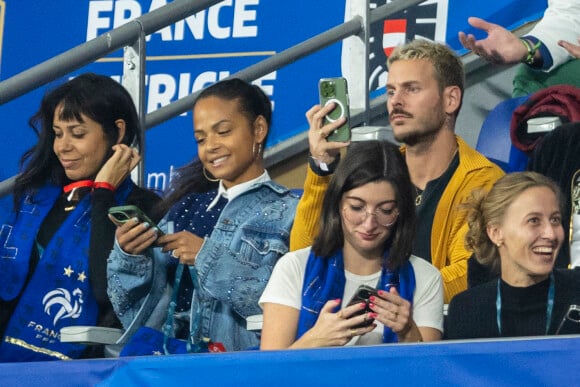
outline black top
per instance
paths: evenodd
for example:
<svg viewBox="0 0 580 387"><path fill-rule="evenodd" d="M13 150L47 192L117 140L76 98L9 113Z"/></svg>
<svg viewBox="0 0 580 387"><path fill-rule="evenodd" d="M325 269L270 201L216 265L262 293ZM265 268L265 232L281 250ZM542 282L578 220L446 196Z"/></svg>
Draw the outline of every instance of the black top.
<svg viewBox="0 0 580 387"><path fill-rule="evenodd" d="M445 338L450 339L500 338L497 323L496 301L497 297L497 279L467 290L457 295L451 300L446 321L446 327ZM549 279L538 284L525 288L514 288L501 281L502 311L502 337L507 337L544 335L546 326L546 308ZM555 290L553 311L548 334L554 335L569 306L573 304L580 305L580 269L555 269Z"/></svg>
<svg viewBox="0 0 580 387"><path fill-rule="evenodd" d="M116 205L114 192L103 188L93 190L92 196L90 249L89 254L89 278L99 309L97 325L101 326L123 328L115 314L107 294L107 281L106 272L108 256L113 246L116 226L108 218L107 213L109 208ZM56 231L66 219L69 213L65 209L68 203L63 194L56 202L43 221L40 228L36 239L41 245L46 246ZM134 186L127 199L127 204L132 204L138 206L154 220L157 221L161 218L154 213L154 206L162 199L153 192ZM21 295L10 301L0 300L0 336L2 338L10 318L20 299ZM26 282L28 283L33 274L39 259L39 252L33 247L30 262L30 267ZM95 347L90 347L84 357L95 357L100 355L92 351Z"/></svg>
<svg viewBox="0 0 580 387"><path fill-rule="evenodd" d="M493 271L490 266L479 263L476 258L474 253L467 259L467 280L468 288L470 288L486 283L490 281L495 280L499 277L499 273Z"/></svg>
<svg viewBox="0 0 580 387"><path fill-rule="evenodd" d="M96 325L107 326L122 327L115 314L107 294L107 260L113 247L116 227L108 218L108 209L117 205L112 191L105 189L95 189L92 195L91 228L91 234L89 258L89 276L95 297L99 307L99 319ZM135 186L127 199L127 205L135 205L145 212L156 223L160 220L163 214L155 214L154 207L162 200L154 192Z"/></svg>
<svg viewBox="0 0 580 387"><path fill-rule="evenodd" d="M580 122L564 124L545 134L542 141L533 149L527 169L533 171L538 172L549 177L558 183L563 193L562 211L562 225L564 229L564 240L558 254L555 267L567 268L570 263L570 243L569 238L570 234L571 202L571 188L572 178L574 174L580 167L580 126Z"/></svg>
<svg viewBox="0 0 580 387"><path fill-rule="evenodd" d="M459 154L456 153L446 171L438 178L427 183L425 190L420 193L417 189L417 196L421 195L421 201L420 205L416 206L417 222L417 228L416 235L414 239L413 250L413 255L424 259L431 263L432 262L431 251L431 239L433 223L437 207L445 189L459 165Z"/></svg>

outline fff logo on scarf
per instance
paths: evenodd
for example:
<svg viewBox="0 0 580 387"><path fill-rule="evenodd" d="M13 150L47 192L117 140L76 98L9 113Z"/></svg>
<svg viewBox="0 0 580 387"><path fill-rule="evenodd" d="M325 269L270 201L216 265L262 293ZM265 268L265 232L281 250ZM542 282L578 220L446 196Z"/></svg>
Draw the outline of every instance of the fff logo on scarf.
<svg viewBox="0 0 580 387"><path fill-rule="evenodd" d="M59 287L46 293L42 301L45 313L50 316L54 316L52 324L56 326L58 321L62 319L71 318L76 319L82 314L83 294L82 290L77 287L71 292L63 287ZM83 270L77 274L70 265L64 268L63 273L64 276L72 279L76 277L76 280L82 283L87 279L87 277Z"/></svg>
<svg viewBox="0 0 580 387"><path fill-rule="evenodd" d="M83 292L75 283L83 283L88 279L84 271L77 272L70 266L63 268L63 274L67 282L73 282L72 291L63 287L58 287L49 291L43 296L42 301L43 309L45 314L52 317L52 321L53 327L48 327L36 321L28 321L28 328L32 328L36 333L35 335L37 339L47 342L55 342L59 337L58 329L54 329L61 320L70 319L77 319L82 315L83 309Z"/></svg>
<svg viewBox="0 0 580 387"><path fill-rule="evenodd" d="M42 303L44 311L47 315L53 317L53 326L57 326L57 323L61 320L70 318L75 319L81 316L83 309L83 293L81 289L76 287L71 291L62 287L58 287L46 293L42 299ZM87 278L86 274L82 271L77 274L70 265L63 269L63 276L75 281L84 282ZM54 338L59 335L50 329L39 324L31 320L27 326L34 329L39 335L45 335Z"/></svg>

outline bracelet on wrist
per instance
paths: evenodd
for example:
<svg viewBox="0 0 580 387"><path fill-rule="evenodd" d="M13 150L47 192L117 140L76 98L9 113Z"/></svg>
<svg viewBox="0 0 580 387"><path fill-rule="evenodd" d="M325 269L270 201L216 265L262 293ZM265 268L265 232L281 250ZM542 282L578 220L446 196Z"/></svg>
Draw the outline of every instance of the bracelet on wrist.
<svg viewBox="0 0 580 387"><path fill-rule="evenodd" d="M325 176L333 174L339 162L340 158L340 154L329 164L323 162L319 159L315 158L312 154L309 153L308 161L311 169L316 175L321 176Z"/></svg>
<svg viewBox="0 0 580 387"><path fill-rule="evenodd" d="M93 186L94 189L98 189L101 188L109 190L114 192L115 191L115 187L111 184L106 182L95 182Z"/></svg>
<svg viewBox="0 0 580 387"><path fill-rule="evenodd" d="M314 162L319 169L324 172L329 172L328 164L321 160L316 158L311 155L310 156L310 157Z"/></svg>
<svg viewBox="0 0 580 387"><path fill-rule="evenodd" d="M522 38L518 39L520 40L526 49L527 53L526 57L522 59L522 62L530 66L534 65L536 61L535 55L541 45L540 41L534 44L529 41L529 40Z"/></svg>

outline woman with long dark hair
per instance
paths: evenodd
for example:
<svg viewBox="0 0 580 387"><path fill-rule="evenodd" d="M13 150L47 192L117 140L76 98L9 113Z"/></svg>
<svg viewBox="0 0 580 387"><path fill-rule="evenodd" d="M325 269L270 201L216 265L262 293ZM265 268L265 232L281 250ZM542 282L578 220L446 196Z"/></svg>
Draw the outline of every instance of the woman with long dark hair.
<svg viewBox="0 0 580 387"><path fill-rule="evenodd" d="M368 141L350 145L346 157L341 161L324 197L319 234L312 247L292 252L284 256L277 265L260 300L264 314L261 349L271 349L373 344L388 342L428 341L440 339L443 325L443 293L441 277L437 269L425 261L411 254L415 228L415 210L413 190L404 160L396 146L388 142ZM370 294L353 303L349 302L361 284Z"/></svg>
<svg viewBox="0 0 580 387"><path fill-rule="evenodd" d="M141 130L136 109L128 92L117 82L108 77L87 72L49 91L42 100L40 108L29 122L39 137L38 143L25 153L22 159L22 170L16 180L13 197L13 211L5 216L0 235L0 244L6 247L0 260L0 361L36 361L99 356L101 347L59 342L59 332L62 327L81 325L120 327L106 293L106 260L113 245L115 227L107 218L108 207L132 203L149 212L160 199L156 194L138 188L128 175L141 159L137 151L141 144Z"/></svg>

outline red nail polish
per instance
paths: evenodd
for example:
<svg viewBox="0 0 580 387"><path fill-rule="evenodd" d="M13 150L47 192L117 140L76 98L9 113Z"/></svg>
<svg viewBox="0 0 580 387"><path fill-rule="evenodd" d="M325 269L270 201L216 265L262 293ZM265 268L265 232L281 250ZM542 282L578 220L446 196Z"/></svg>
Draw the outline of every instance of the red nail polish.
<svg viewBox="0 0 580 387"><path fill-rule="evenodd" d="M342 301L340 300L342 299L338 298L334 300L336 303L340 303Z"/></svg>
<svg viewBox="0 0 580 387"><path fill-rule="evenodd" d="M370 319L376 319L377 317L377 313L372 312L374 313L369 313L368 316Z"/></svg>
<svg viewBox="0 0 580 387"><path fill-rule="evenodd" d="M369 303L369 308L374 309L375 308L375 304L371 303Z"/></svg>
<svg viewBox="0 0 580 387"><path fill-rule="evenodd" d="M372 303L373 302L376 300L375 296L370 296L369 299Z"/></svg>
<svg viewBox="0 0 580 387"><path fill-rule="evenodd" d="M360 310L361 309L365 309L366 307L366 303L364 302L363 302L359 303Z"/></svg>
<svg viewBox="0 0 580 387"><path fill-rule="evenodd" d="M378 293L379 296L384 296L387 292L383 290L379 290Z"/></svg>

